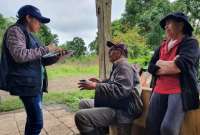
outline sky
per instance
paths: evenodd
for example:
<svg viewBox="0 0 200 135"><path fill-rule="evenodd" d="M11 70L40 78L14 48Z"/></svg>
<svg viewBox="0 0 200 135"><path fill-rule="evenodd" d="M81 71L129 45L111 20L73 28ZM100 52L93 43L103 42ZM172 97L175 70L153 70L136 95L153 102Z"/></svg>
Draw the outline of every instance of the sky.
<svg viewBox="0 0 200 135"><path fill-rule="evenodd" d="M95 0L0 0L0 13L4 15L2 16L9 17L16 17L18 9L22 6L28 4L33 5L39 8L43 16L48 17L52 20L51 21L47 26L51 28L52 33L57 34L59 37L59 43L61 44L72 39L77 36L83 38L87 46L91 42L95 39L97 31L97 26L96 9ZM115 20L120 18L122 13L124 13L125 7L125 0L113 0L112 3L112 20Z"/></svg>

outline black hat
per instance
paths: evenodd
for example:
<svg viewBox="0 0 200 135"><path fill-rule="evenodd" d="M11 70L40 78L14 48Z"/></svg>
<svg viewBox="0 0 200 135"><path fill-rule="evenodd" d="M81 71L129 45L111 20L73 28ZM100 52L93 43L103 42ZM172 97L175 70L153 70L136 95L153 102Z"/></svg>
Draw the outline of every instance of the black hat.
<svg viewBox="0 0 200 135"><path fill-rule="evenodd" d="M112 49L121 49L124 53L127 58L128 55L128 50L125 44L119 43L120 44L115 44L110 41L107 41L107 46Z"/></svg>
<svg viewBox="0 0 200 135"><path fill-rule="evenodd" d="M49 23L50 21L50 19L42 16L40 10L37 8L31 5L26 5L22 7L18 10L18 14L17 17L20 18L25 17L23 16L29 15L36 18L38 20L42 23Z"/></svg>
<svg viewBox="0 0 200 135"><path fill-rule="evenodd" d="M164 29L165 29L166 21L170 19L172 19L180 22L181 21L185 23L185 26L187 30L187 32L192 33L193 29L193 28L189 22L188 15L187 17L184 13L180 12L176 12L172 13L163 18L160 22L160 26Z"/></svg>

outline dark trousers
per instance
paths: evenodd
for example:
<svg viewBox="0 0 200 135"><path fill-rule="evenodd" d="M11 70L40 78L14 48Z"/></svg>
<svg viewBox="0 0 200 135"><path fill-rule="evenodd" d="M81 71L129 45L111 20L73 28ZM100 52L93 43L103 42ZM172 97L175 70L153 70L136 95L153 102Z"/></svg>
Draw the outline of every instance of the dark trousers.
<svg viewBox="0 0 200 135"><path fill-rule="evenodd" d="M76 113L75 116L75 122L77 127L82 135L106 135L107 133L107 129L109 125L112 125L116 123L116 110L108 107L94 107L94 100L90 99L91 100L81 100L79 107L81 110ZM118 134L116 135L130 135L131 129L131 124L118 124L117 128L118 132Z"/></svg>
<svg viewBox="0 0 200 135"><path fill-rule="evenodd" d="M181 94L172 94L168 95L162 94L153 93L150 101L149 110L146 123L147 131L146 135L179 135L180 130L185 114L185 113L183 110L183 108Z"/></svg>
<svg viewBox="0 0 200 135"><path fill-rule="evenodd" d="M29 96L24 97L20 97L20 98L24 105L26 112L27 116L25 128L25 135L39 135L43 127L43 121L42 104L42 95L37 95L39 96L33 96L29 97Z"/></svg>

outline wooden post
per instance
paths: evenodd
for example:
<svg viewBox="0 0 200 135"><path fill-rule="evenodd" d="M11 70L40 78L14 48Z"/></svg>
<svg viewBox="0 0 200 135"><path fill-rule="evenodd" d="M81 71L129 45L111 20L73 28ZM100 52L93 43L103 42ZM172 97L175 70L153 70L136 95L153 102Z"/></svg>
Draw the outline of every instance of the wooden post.
<svg viewBox="0 0 200 135"><path fill-rule="evenodd" d="M110 67L108 55L108 49L106 45L106 42L109 40L111 40L111 10L112 0L96 0L96 12L98 23L98 37L97 42L99 46L99 77L102 79L108 78L110 71Z"/></svg>

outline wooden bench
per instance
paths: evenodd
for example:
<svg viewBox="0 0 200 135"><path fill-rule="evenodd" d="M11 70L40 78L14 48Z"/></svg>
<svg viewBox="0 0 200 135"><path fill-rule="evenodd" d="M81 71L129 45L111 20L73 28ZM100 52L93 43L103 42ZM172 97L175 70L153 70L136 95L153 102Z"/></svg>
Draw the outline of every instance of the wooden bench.
<svg viewBox="0 0 200 135"><path fill-rule="evenodd" d="M148 87L143 87L149 85L146 83L143 83L143 86L141 95L142 101L143 99L144 108L143 115L142 113L141 117L135 120L134 121L132 125L132 134L130 135L145 135L145 123L147 114L148 113L149 101L151 94L151 89ZM186 114L181 130L180 135L200 135L200 109L196 109L198 110L191 111L186 113ZM117 130L116 126L110 126L110 135L117 135ZM145 82L144 80L141 80L141 85L142 83L142 81ZM146 82L147 82L148 79L146 79ZM146 134L147 135L148 135L148 133ZM143 79L145 79L144 77Z"/></svg>
<svg viewBox="0 0 200 135"><path fill-rule="evenodd" d="M140 118L136 119L133 123L132 130L133 135L144 135L145 122L147 114L148 108L149 100L151 93L151 89L147 88L144 88L142 92L141 97L143 101L144 106L144 110ZM117 135L117 127L115 126L110 126L109 133L110 131L110 135Z"/></svg>

